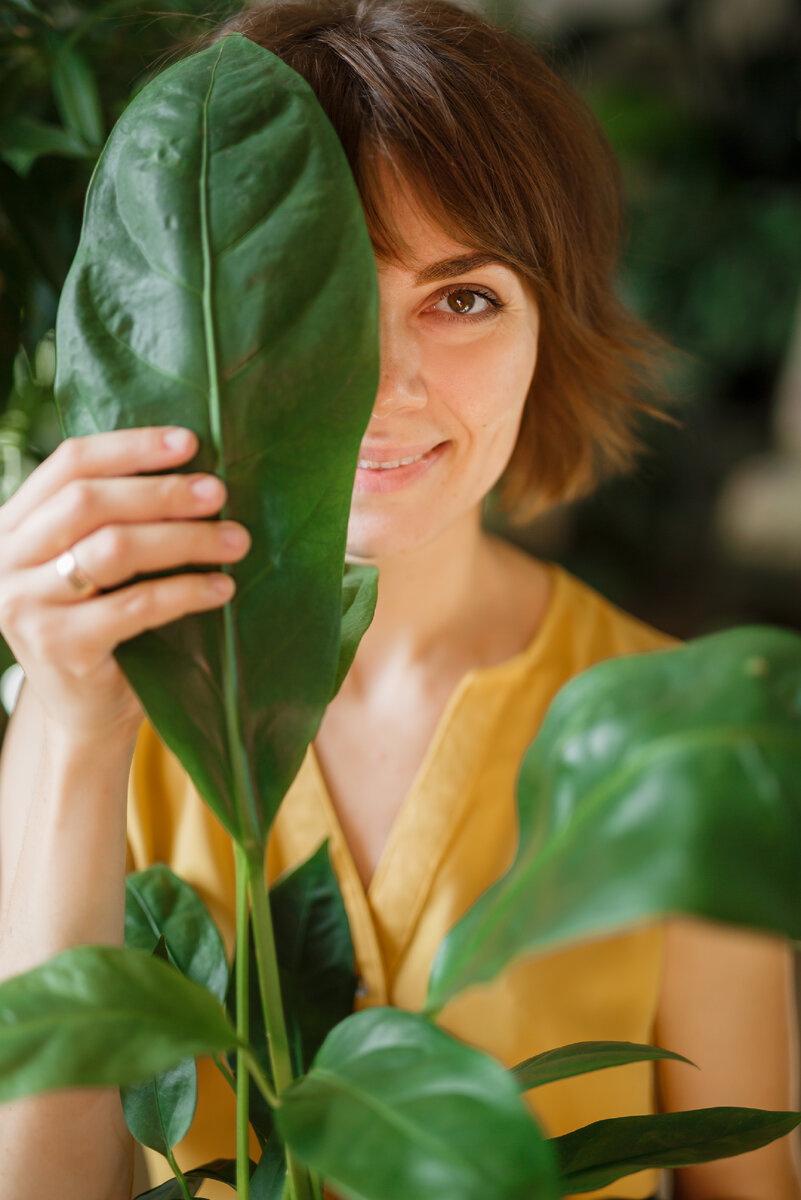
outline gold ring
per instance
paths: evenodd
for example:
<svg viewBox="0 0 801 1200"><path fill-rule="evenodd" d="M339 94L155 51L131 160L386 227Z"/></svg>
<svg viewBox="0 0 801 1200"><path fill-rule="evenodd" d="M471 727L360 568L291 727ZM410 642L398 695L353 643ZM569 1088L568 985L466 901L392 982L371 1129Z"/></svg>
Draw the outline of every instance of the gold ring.
<svg viewBox="0 0 801 1200"><path fill-rule="evenodd" d="M69 550L60 555L55 564L56 570L60 577L67 580L80 596L87 597L97 594L100 590L99 586L94 582L78 564L73 552Z"/></svg>

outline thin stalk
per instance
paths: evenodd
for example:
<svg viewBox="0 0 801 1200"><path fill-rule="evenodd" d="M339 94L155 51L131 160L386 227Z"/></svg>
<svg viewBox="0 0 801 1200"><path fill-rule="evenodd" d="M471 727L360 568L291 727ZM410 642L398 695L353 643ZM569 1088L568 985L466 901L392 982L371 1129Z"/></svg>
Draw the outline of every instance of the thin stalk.
<svg viewBox="0 0 801 1200"><path fill-rule="evenodd" d="M257 1059L251 1054L247 1054L248 1069L256 1085L264 1098L271 1108L277 1108L280 1102L274 1091L273 1091L267 1078L259 1065Z"/></svg>
<svg viewBox="0 0 801 1200"><path fill-rule="evenodd" d="M214 1063L225 1078L235 1093L236 1091L236 1079L234 1075L230 1070L219 1053L211 1056Z"/></svg>
<svg viewBox="0 0 801 1200"><path fill-rule="evenodd" d="M248 874L247 859L243 849L235 842L236 886L236 1017L237 1033L241 1043L246 1045L249 1039L249 967ZM236 1175L238 1200L249 1200L250 1161L249 1156L249 1090L248 1051L240 1044L237 1049L236 1095Z"/></svg>
<svg viewBox="0 0 801 1200"><path fill-rule="evenodd" d="M280 1096L293 1080L293 1073L279 979L271 910L264 880L263 856L248 859L248 891L250 900L259 985L273 1077L280 1105ZM308 1171L296 1160L289 1147L285 1146L287 1177L291 1184L290 1200L314 1200Z"/></svg>
<svg viewBox="0 0 801 1200"><path fill-rule="evenodd" d="M179 1183L185 1200L192 1200L192 1198L187 1185L186 1180L177 1163L170 1147L166 1147L166 1157L175 1177Z"/></svg>

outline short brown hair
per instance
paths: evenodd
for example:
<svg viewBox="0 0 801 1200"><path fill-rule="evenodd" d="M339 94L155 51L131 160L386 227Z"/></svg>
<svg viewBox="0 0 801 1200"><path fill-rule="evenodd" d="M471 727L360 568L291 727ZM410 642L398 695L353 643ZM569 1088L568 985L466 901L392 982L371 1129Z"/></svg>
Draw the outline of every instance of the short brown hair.
<svg viewBox="0 0 801 1200"><path fill-rule="evenodd" d="M498 506L520 524L554 503L588 494L603 478L629 470L644 447L636 431L639 412L671 420L638 395L645 388L654 402L670 402L660 373L672 348L663 338L623 306L614 289L622 225L621 181L617 161L600 125L581 96L549 67L535 47L449 0L268 0L233 16L203 39L204 45L237 31L276 54L308 81L341 140L358 188L376 252L403 260L404 245L398 230L389 226L374 171L377 151L426 197L431 214L449 235L507 262L531 288L541 312L538 359L513 455L498 485Z"/></svg>

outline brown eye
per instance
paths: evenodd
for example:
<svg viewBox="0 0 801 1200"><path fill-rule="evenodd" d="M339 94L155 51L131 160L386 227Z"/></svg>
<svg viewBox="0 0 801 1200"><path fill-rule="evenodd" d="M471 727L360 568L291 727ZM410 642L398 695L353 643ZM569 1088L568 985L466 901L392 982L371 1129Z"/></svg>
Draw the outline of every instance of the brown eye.
<svg viewBox="0 0 801 1200"><path fill-rule="evenodd" d="M475 303L475 293L467 290L454 291L447 297L448 303L454 312L461 313L469 312Z"/></svg>

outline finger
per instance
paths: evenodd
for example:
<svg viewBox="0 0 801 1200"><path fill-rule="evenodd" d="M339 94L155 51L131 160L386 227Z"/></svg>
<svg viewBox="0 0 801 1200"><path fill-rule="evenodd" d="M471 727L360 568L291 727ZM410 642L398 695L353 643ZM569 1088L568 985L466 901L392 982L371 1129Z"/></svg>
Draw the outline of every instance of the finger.
<svg viewBox="0 0 801 1200"><path fill-rule="evenodd" d="M212 572L176 575L142 582L86 600L70 609L71 642L84 645L89 653L93 648L103 652L147 630L159 627L191 613L219 607L231 599L235 591L235 584L231 576Z"/></svg>
<svg viewBox="0 0 801 1200"><path fill-rule="evenodd" d="M96 477L126 475L167 469L192 458L197 451L198 436L184 427L151 426L132 429L108 431L64 440L48 458L33 471L9 500L0 509L0 530L9 534L32 512L74 479Z"/></svg>
<svg viewBox="0 0 801 1200"><path fill-rule="evenodd" d="M231 576L213 572L176 575L142 582L66 606L30 602L34 588L29 577L44 568L36 568L32 571L18 573L16 582L21 585L13 594L7 589L0 597L0 623L12 649L20 662L25 662L28 650L39 659L47 659L59 667L78 675L90 672L120 643L146 630L166 624L190 613L213 609L227 602L236 590Z"/></svg>
<svg viewBox="0 0 801 1200"><path fill-rule="evenodd" d="M47 562L67 548L72 548L103 527L124 523L165 522L193 516L208 516L220 508L226 496L224 483L215 476L170 474L156 477L140 476L128 478L73 480L38 508L6 539L8 561L19 567Z"/></svg>
<svg viewBox="0 0 801 1200"><path fill-rule="evenodd" d="M82 571L102 590L116 587L137 575L175 569L193 563L228 563L240 560L250 548L251 540L247 530L238 523L230 521L198 521L194 522L174 522L145 525L131 524L105 526L74 546L73 553ZM71 600L82 598L79 591L66 580L57 579L50 562L35 568L37 593L43 598Z"/></svg>

